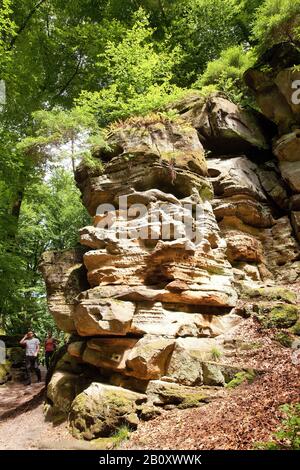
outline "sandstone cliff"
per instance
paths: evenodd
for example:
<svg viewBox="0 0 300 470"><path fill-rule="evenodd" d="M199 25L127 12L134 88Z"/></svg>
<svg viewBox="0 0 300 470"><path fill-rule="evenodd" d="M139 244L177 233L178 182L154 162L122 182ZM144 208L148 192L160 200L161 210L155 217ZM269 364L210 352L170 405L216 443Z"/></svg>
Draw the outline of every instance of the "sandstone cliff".
<svg viewBox="0 0 300 470"><path fill-rule="evenodd" d="M237 372L260 373L247 370L247 364L237 365L229 359L239 346L232 343L235 329L251 315L267 327L292 328L300 318L296 297L285 285L300 282L300 188L299 115L290 102L285 77L294 78L282 53L279 64L266 74L258 68L248 71L246 80L257 96L257 100L265 117L241 109L219 93L204 99L194 93L172 106L180 113L180 119L170 119L157 115L130 120L115 127L109 138L110 149L95 155L105 163L101 168L78 167L76 177L84 202L95 223L80 230L80 241L84 249L61 253L45 253L40 265L47 285L49 308L60 328L71 334L67 353L59 360L48 387L49 412L67 412L74 435L88 439L108 435L122 422L136 427L139 418L148 419L160 412L160 408L175 404L182 407L196 406L219 396L225 384L231 381ZM249 305L239 300L251 297L257 299ZM277 127L265 125L267 119L272 120ZM274 59L271 54L268 59L271 69Z"/></svg>

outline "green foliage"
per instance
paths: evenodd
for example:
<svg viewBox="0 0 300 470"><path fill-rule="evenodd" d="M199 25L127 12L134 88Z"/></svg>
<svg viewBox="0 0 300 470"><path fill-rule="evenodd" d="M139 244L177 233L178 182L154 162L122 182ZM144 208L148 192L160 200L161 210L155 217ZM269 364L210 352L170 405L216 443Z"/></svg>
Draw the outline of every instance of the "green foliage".
<svg viewBox="0 0 300 470"><path fill-rule="evenodd" d="M225 2L221 0L187 0L183 1L174 2L174 7L172 13L171 28L172 32L169 41L171 48L179 44L182 48L182 53L179 65L175 67L176 83L185 85L189 85L194 82L201 73L205 70L207 63L218 58L222 51L247 39L249 33L245 31L246 27L244 22L241 17L243 11L239 1L231 0Z"/></svg>
<svg viewBox="0 0 300 470"><path fill-rule="evenodd" d="M8 257L7 246L3 252L3 258L0 257L0 269L2 281L0 288L0 320L8 333L22 333L28 328L32 328L40 337L44 336L49 329L55 329L53 319L47 311L45 286L38 269L38 265L42 252L49 249L57 250L72 248L78 241L78 229L90 222L86 211L81 204L79 192L74 184L72 174L62 169L54 169L51 178L43 183L34 181L27 189L22 206L15 243L12 243L12 248L16 247Z"/></svg>
<svg viewBox="0 0 300 470"><path fill-rule="evenodd" d="M129 427L125 425L124 425L117 429L117 431L113 434L112 439L113 437L113 447L117 447L123 442L129 439L129 438L131 431Z"/></svg>
<svg viewBox="0 0 300 470"><path fill-rule="evenodd" d="M54 250L62 250L74 247L78 241L78 229L89 222L89 218L86 211L81 202L79 190L75 186L72 174L61 168L53 170L50 180L43 184L37 183L33 185L28 189L20 217L18 239L21 246L25 246L29 253L37 249L38 244L41 245L39 251L41 255L45 249ZM21 251L26 254L25 250Z"/></svg>
<svg viewBox="0 0 300 470"><path fill-rule="evenodd" d="M285 417L282 421L281 426L277 432L274 435L271 441L258 443L255 446L256 449L267 450L300 450L300 403L293 404L286 404L281 406L280 409Z"/></svg>
<svg viewBox="0 0 300 470"><path fill-rule="evenodd" d="M218 361L221 358L222 354L222 353L218 348L214 347L211 350L211 354L212 358L214 361Z"/></svg>
<svg viewBox="0 0 300 470"><path fill-rule="evenodd" d="M89 155L89 144L96 144L105 147L105 139L98 126L94 115L79 107L75 107L69 111L65 111L56 107L51 111L41 110L33 113L36 130L35 135L24 138L17 146L18 149L32 156L38 161L42 159L46 161L54 157L53 149L55 146L59 153L59 159L70 156L73 170L75 171L76 160L80 157Z"/></svg>
<svg viewBox="0 0 300 470"><path fill-rule="evenodd" d="M6 62L10 59L9 40L13 38L16 33L16 26L12 18L12 0L2 0L1 4L0 13L0 78L2 78L3 68Z"/></svg>
<svg viewBox="0 0 300 470"><path fill-rule="evenodd" d="M235 388L243 383L247 382L250 383L254 380L255 376L255 372L253 371L241 371L243 372L238 372L231 381L226 384L226 387L229 388Z"/></svg>
<svg viewBox="0 0 300 470"><path fill-rule="evenodd" d="M238 104L243 103L243 96L247 94L243 84L243 75L246 70L252 66L255 60L254 56L251 50L245 51L242 46L234 46L223 51L218 59L208 63L207 67L205 71L194 84L194 87L199 89L214 85L216 89L223 92L234 102Z"/></svg>
<svg viewBox="0 0 300 470"><path fill-rule="evenodd" d="M300 21L300 0L266 0L257 11L253 27L253 36L256 41L259 52L263 52L274 44L287 41L292 41L299 45Z"/></svg>
<svg viewBox="0 0 300 470"><path fill-rule="evenodd" d="M105 126L112 122L134 115L144 115L166 104L181 95L182 91L176 86L171 84L172 68L177 59L178 51L174 49L172 53L157 50L153 42L153 36L154 30L150 27L148 18L140 9L135 16L135 22L132 28L127 31L120 43L108 42L105 53L99 55L98 65L100 74L107 85L97 92L83 91L77 102L88 112L96 115L100 126Z"/></svg>

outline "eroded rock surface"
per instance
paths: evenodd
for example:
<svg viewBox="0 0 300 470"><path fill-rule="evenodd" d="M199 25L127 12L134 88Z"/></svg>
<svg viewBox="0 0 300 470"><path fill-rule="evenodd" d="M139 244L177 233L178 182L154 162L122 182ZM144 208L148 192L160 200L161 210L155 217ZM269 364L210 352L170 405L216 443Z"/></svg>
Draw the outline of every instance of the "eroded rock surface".
<svg viewBox="0 0 300 470"><path fill-rule="evenodd" d="M54 407L69 415L71 429L74 435L88 439L108 435L123 423L135 427L140 417L157 415L157 406L198 406L220 395L220 391L243 367L222 360L228 353L228 336L249 316L262 315L261 310L247 310L238 306L238 299L245 288L296 282L300 279L299 219L300 207L297 170L287 166L299 164L297 154L298 133L287 125L286 116L297 116L291 106L284 119L273 103L272 111L265 111L267 104L262 105L262 112L280 127L273 142L274 156L265 152L273 146L256 115L246 112L219 94L204 99L192 94L174 105L181 115L181 119L174 121L161 117L130 120L115 127L110 136L110 150L102 150L95 156L104 162L103 168L79 166L76 177L85 204L93 219L93 224L79 230L83 251L44 254L41 266L47 285L49 309L62 329L73 334L70 339L67 353L58 364L48 387L48 398ZM280 316L280 307L268 299L269 316ZM254 75L252 88L258 87L261 96L266 90ZM298 308L286 307L293 310L293 325L297 320ZM275 86L283 88L279 77ZM206 149L212 151L212 156L205 156Z"/></svg>

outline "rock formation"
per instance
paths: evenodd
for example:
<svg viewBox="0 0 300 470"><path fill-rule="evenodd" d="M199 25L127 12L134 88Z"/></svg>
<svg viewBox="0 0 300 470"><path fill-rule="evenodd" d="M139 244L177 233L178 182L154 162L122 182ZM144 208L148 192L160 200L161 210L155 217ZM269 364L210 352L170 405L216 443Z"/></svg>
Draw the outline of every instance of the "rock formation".
<svg viewBox="0 0 300 470"><path fill-rule="evenodd" d="M109 148L94 154L104 165L91 168L83 164L78 168L76 177L85 205L93 219L93 225L82 228L80 235L81 248L63 253L45 253L40 266L47 284L49 308L60 328L71 334L67 352L58 362L48 387L49 411L68 412L72 434L88 439L108 435L123 422L135 427L139 418L147 419L159 412L159 407L174 404L181 406L196 406L219 395L221 388L242 369L216 359L227 350L227 334L243 321L245 310L237 308L239 296L251 289L300 281L300 195L297 144L299 136L294 124L298 118L297 110L293 109L281 81L283 71L267 79L258 68L248 72L247 80L257 95L263 114L278 126L278 134L271 143L269 130L260 124L265 120L240 108L218 93L205 99L193 94L173 105L182 116L175 120L157 116L129 120L115 127L109 138ZM294 300L283 301L279 312L267 297L251 314L262 317L266 327L280 317L288 317L286 328L297 323L299 312ZM271 98L280 92L282 98L278 103Z"/></svg>

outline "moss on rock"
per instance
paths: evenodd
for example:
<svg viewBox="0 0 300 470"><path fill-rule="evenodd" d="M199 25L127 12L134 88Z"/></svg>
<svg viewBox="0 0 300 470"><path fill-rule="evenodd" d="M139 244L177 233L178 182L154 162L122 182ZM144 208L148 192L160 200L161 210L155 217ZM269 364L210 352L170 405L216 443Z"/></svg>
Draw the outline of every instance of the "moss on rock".
<svg viewBox="0 0 300 470"><path fill-rule="evenodd" d="M300 336L300 320L298 320L290 329L289 331L293 334L299 336Z"/></svg>
<svg viewBox="0 0 300 470"><path fill-rule="evenodd" d="M146 401L146 396L120 387L97 383L92 383L87 389L76 397L72 404L69 416L70 431L74 437L90 440L100 437L110 437L121 425L126 425L131 429L135 429L138 423L137 408L143 401Z"/></svg>
<svg viewBox="0 0 300 470"><path fill-rule="evenodd" d="M297 321L299 317L299 309L297 306L283 303L279 303L275 305L265 304L259 304L254 306L254 315L260 322L265 328L289 328L293 326Z"/></svg>
<svg viewBox="0 0 300 470"><path fill-rule="evenodd" d="M275 334L274 339L275 341L279 342L282 346L287 347L291 347L293 342L293 340L291 336L284 332L280 331Z"/></svg>
<svg viewBox="0 0 300 470"><path fill-rule="evenodd" d="M260 288L251 288L243 289L242 296L246 298L256 298L260 297L265 300L274 301L279 300L277 301L282 301L287 303L294 304L297 302L297 297L296 293L288 289L281 287L262 287Z"/></svg>
<svg viewBox="0 0 300 470"><path fill-rule="evenodd" d="M232 380L226 384L226 387L229 388L234 388L240 385L245 382L251 383L254 379L256 374L255 373L253 370L249 370L248 372L244 371L238 372Z"/></svg>
<svg viewBox="0 0 300 470"><path fill-rule="evenodd" d="M75 397L79 394L86 388L87 388L91 381L90 379L84 376L79 376L75 374L64 371L59 370L55 371L47 388L47 396L51 401L52 405L58 410L63 413L68 413L70 409L72 403Z"/></svg>
<svg viewBox="0 0 300 470"><path fill-rule="evenodd" d="M2 364L0 364L0 385L4 384L9 380L11 379L10 370L11 366L11 362L7 360Z"/></svg>

